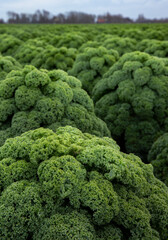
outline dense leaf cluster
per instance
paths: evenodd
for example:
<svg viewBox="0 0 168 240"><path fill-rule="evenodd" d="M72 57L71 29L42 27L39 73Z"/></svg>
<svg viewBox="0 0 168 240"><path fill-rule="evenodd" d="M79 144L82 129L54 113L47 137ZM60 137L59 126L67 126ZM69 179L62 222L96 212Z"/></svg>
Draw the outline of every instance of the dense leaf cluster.
<svg viewBox="0 0 168 240"><path fill-rule="evenodd" d="M149 152L148 157L149 162L151 162L154 167L154 172L157 178L158 178L164 182L168 187L168 133L165 133L155 141L152 146Z"/></svg>
<svg viewBox="0 0 168 240"><path fill-rule="evenodd" d="M46 46L46 43L43 41L36 39L31 39L27 41L20 46L15 53L14 56L22 65L28 64L32 63L31 62L37 55L38 54L43 51Z"/></svg>
<svg viewBox="0 0 168 240"><path fill-rule="evenodd" d="M79 25L71 24L29 25L1 24L0 33L0 207L0 240L168 240L168 108L168 33L166 24L109 24ZM143 161L151 164L144 164L139 157L127 153L132 152L142 157ZM112 135L119 145L112 139L107 137ZM138 22L144 19L141 15Z"/></svg>
<svg viewBox="0 0 168 240"><path fill-rule="evenodd" d="M0 80L4 79L9 72L13 70L17 70L21 69L21 65L12 57L10 56L6 56L4 57L0 55Z"/></svg>
<svg viewBox="0 0 168 240"><path fill-rule="evenodd" d="M56 134L52 130L41 128L27 132L18 137L8 139L0 149L0 237L3 240L10 239L29 240L46 240L50 239L69 240L73 239L106 240L135 240L139 239L150 240L166 240L168 233L168 189L163 183L154 177L152 166L144 164L140 159L132 154L128 155L120 152L118 145L110 138L99 138L93 135L87 134L83 134L79 129L68 126L57 129Z"/></svg>
<svg viewBox="0 0 168 240"><path fill-rule="evenodd" d="M83 44L82 45L78 50L79 53L83 53L85 50L85 49L89 47L90 48L97 48L101 46L102 45L101 42L95 41L88 41Z"/></svg>
<svg viewBox="0 0 168 240"><path fill-rule="evenodd" d="M168 126L168 62L159 58L153 57L145 53L137 52L134 52L123 55L116 64L114 64L104 76L102 80L98 82L93 91L93 98L96 104L95 107L96 114L106 122L113 136L125 151L135 153L143 157L147 154L151 146L157 137L167 130Z"/></svg>
<svg viewBox="0 0 168 240"><path fill-rule="evenodd" d="M150 28L146 30L145 33L145 39L150 39L161 40L165 40L166 38L166 36L167 32L165 35L165 31L162 31L162 29L150 29Z"/></svg>
<svg viewBox="0 0 168 240"><path fill-rule="evenodd" d="M30 39L21 45L17 50L14 55L15 58L23 65L30 64L38 68L42 68L50 70L55 69L60 69L66 71L72 68L74 61L76 57L77 51L75 48L71 48L67 49L66 47L55 48L55 47L46 43L46 40L34 39Z"/></svg>
<svg viewBox="0 0 168 240"><path fill-rule="evenodd" d="M103 46L107 48L108 49L112 49L117 50L120 56L126 53L128 53L136 50L136 45L137 43L135 39L133 39L126 37L127 38L119 37L111 37L107 38L103 43Z"/></svg>
<svg viewBox="0 0 168 240"><path fill-rule="evenodd" d="M60 35L55 36L49 40L49 43L54 46L58 48L63 47L71 48L75 48L78 49L82 44L86 42L87 38L86 38L85 34L84 34L80 32L76 32L70 31L72 32L62 34Z"/></svg>
<svg viewBox="0 0 168 240"><path fill-rule="evenodd" d="M61 70L54 70L49 72L46 70L38 70L34 67L30 65L19 71L11 71L6 77L6 78L0 81L0 144L2 144L7 138L19 135L24 132L42 126L56 129L55 128L59 126L70 125L75 126L83 131L95 134L101 136L109 136L109 131L105 123L95 116L93 102L85 91L81 87L81 82L74 77L70 76L65 72Z"/></svg>
<svg viewBox="0 0 168 240"><path fill-rule="evenodd" d="M168 56L168 41L164 41L154 40L145 39L143 40L137 45L137 49L139 49L139 51L145 52L151 55L152 55L163 58L167 58Z"/></svg>
<svg viewBox="0 0 168 240"><path fill-rule="evenodd" d="M2 53L4 55L12 55L10 56L14 55L14 54L18 48L23 42L19 39L15 37L12 35L4 34L0 34L0 53Z"/></svg>
<svg viewBox="0 0 168 240"><path fill-rule="evenodd" d="M122 37L126 38L129 37L127 38L132 38L138 41L144 39L145 35L145 32L140 29L135 28L131 28L129 29L125 29L127 30L123 31Z"/></svg>
<svg viewBox="0 0 168 240"><path fill-rule="evenodd" d="M88 47L84 48L82 53L78 54L74 63L73 67L69 72L69 74L74 76L78 78L82 82L82 86L91 96L92 90L93 88L98 81L102 78L103 74L107 72L110 67L118 60L119 56L117 51L113 50L108 50L105 48L101 46L102 47Z"/></svg>
<svg viewBox="0 0 168 240"><path fill-rule="evenodd" d="M51 45L47 45L44 49L39 51L39 53L37 53L31 61L31 64L36 67L39 68L44 68L49 70L56 69L60 69L66 71L67 71L72 68L74 62L76 57L76 54L77 50L73 48L71 48L67 49L66 47L56 48Z"/></svg>

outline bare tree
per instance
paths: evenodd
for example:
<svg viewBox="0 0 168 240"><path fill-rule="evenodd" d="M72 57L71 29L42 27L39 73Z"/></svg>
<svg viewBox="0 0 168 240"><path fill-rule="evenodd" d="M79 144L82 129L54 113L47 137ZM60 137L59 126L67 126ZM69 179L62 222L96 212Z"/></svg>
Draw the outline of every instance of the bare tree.
<svg viewBox="0 0 168 240"><path fill-rule="evenodd" d="M149 19L145 18L143 14L139 15L136 21L133 20L128 17L123 17L121 14L113 15L108 12L105 14L99 15L97 16L93 14L90 14L82 12L73 11L63 14L64 13L60 13L57 15L52 15L49 11L43 10L38 10L33 14L20 13L20 14L10 11L7 12L8 18L8 23L60 23L72 23L76 24L81 23L129 23L164 23L168 22L168 18L158 19ZM0 19L0 23L4 23L3 19Z"/></svg>

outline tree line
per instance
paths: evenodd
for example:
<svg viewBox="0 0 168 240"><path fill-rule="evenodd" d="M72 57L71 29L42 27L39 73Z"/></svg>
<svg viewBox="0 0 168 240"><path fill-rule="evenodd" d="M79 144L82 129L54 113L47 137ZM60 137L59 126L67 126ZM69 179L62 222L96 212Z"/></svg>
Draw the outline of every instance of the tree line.
<svg viewBox="0 0 168 240"><path fill-rule="evenodd" d="M8 19L6 23L3 19L0 19L0 23L19 24L50 24L63 24L70 23L68 24L92 23L90 24L97 23L149 23L164 23L168 22L168 18L158 19L149 19L145 18L143 14L140 14L136 20L134 20L128 17L124 17L120 14L115 15L108 13L103 14L99 15L85 13L83 12L71 11L67 13L63 14L64 13L60 13L56 15L51 14L49 11L43 10L42 11L38 10L36 12L32 14L22 13L11 12L11 11L7 12Z"/></svg>

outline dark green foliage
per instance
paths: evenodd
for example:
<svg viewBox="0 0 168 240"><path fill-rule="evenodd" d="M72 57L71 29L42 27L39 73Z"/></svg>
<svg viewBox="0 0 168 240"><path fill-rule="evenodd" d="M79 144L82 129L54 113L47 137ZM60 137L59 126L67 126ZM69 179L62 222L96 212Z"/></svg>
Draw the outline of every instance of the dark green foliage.
<svg viewBox="0 0 168 240"><path fill-rule="evenodd" d="M104 122L95 116L93 102L85 91L81 87L81 82L74 77L70 76L65 72L61 70L54 70L49 72L46 70L38 70L32 66L27 66L22 70L16 71L12 71L7 75L5 79L1 80L0 85L0 145L9 137L16 136L28 130L37 128L41 126L48 127L53 129L59 126L70 125L75 126L85 132L87 132L101 136L109 136L110 134Z"/></svg>
<svg viewBox="0 0 168 240"><path fill-rule="evenodd" d="M79 25L71 24L29 25L1 24L0 33L0 58L0 211L0 240L123 240L168 240L168 187L168 163L167 159L168 133L168 71L167 48L168 33L166 24L109 24ZM110 135L110 131L118 142L124 152L133 152L147 160L151 163L146 165L137 157L132 154L127 155L121 152L113 139L106 137ZM95 116L93 102L87 93L81 88L81 84L93 96L96 104L96 113L109 125L109 132L105 123L99 118ZM139 50L146 53L137 52L124 55L117 63L119 56L135 50ZM70 76L62 70L68 71L79 78ZM151 57L147 53L161 58ZM25 63L31 65L24 67Z"/></svg>
<svg viewBox="0 0 168 240"><path fill-rule="evenodd" d="M35 178L36 180L36 168L33 163L28 162L25 160L17 160L13 158L5 158L1 161L0 162L0 191L1 191L5 188L10 185L14 182L24 179L26 176L26 179L30 179Z"/></svg>
<svg viewBox="0 0 168 240"><path fill-rule="evenodd" d="M83 44L82 45L79 49L78 49L80 53L84 52L86 48L89 48L87 47L92 48L96 48L101 46L101 43L97 41L89 41Z"/></svg>
<svg viewBox="0 0 168 240"><path fill-rule="evenodd" d="M11 35L5 34L1 34L0 37L0 52L4 55L14 55L14 54L18 48L23 42L17 38Z"/></svg>
<svg viewBox="0 0 168 240"><path fill-rule="evenodd" d="M168 57L168 41L164 41L154 40L145 39L143 40L137 45L137 49L144 52L148 53L148 54L163 58L164 58Z"/></svg>
<svg viewBox="0 0 168 240"><path fill-rule="evenodd" d="M4 57L0 55L0 80L4 79L6 77L7 73L8 73L13 70L17 70L21 69L21 65L12 57L10 56L6 56Z"/></svg>
<svg viewBox="0 0 168 240"><path fill-rule="evenodd" d="M69 126L58 128L55 134L52 130L41 128L27 132L18 137L7 139L4 145L0 149L0 239L5 240L13 240L17 239L26 240L70 239L93 240L135 240L139 239L150 240L167 240L168 232L168 188L160 181L154 177L152 165L143 163L138 157L132 154L128 155L121 152L118 146L113 139L107 137L101 138L82 132L76 128Z"/></svg>
<svg viewBox="0 0 168 240"><path fill-rule="evenodd" d="M97 35L95 36L94 40L96 40L99 44L99 41L102 45L104 42L104 41L110 38L114 38L119 37L119 34L118 36L119 32L115 34L114 35L109 33L110 34L104 33L103 29L102 28L102 32L101 32Z"/></svg>
<svg viewBox="0 0 168 240"><path fill-rule="evenodd" d="M73 48L78 49L82 44L86 42L87 38L86 38L85 34L77 32L75 32L71 31L70 33L66 33L61 35L57 41L57 42L55 46L52 41L54 40L51 40L51 44L52 44L56 47L61 48L59 47Z"/></svg>
<svg viewBox="0 0 168 240"><path fill-rule="evenodd" d="M160 40L164 40L166 36L165 37L164 31L163 31L160 29L150 29L150 28L146 30L145 33L145 38L150 39Z"/></svg>
<svg viewBox="0 0 168 240"><path fill-rule="evenodd" d="M15 53L14 56L22 65L29 64L31 63L32 59L34 59L37 55L38 54L42 52L46 46L46 43L44 41L36 40L38 39L33 40L31 39L27 41L20 46Z"/></svg>
<svg viewBox="0 0 168 240"><path fill-rule="evenodd" d="M126 38L125 37L136 39L138 41L144 39L144 32L140 29L136 28L138 29L134 28L130 29L132 28L128 29L126 29L122 35L122 37Z"/></svg>
<svg viewBox="0 0 168 240"><path fill-rule="evenodd" d="M73 66L73 67L69 72L69 74L74 76L78 78L82 82L82 86L91 96L92 94L92 90L95 85L102 77L105 72L118 60L119 56L117 51L113 50L107 50L106 48L102 47L86 47L83 51L82 53L78 54Z"/></svg>
<svg viewBox="0 0 168 240"><path fill-rule="evenodd" d="M135 39L133 39L126 37L127 38L119 37L111 37L107 38L103 43L103 46L107 48L108 49L112 49L117 50L120 56L126 53L128 53L136 50L136 45L137 43Z"/></svg>
<svg viewBox="0 0 168 240"><path fill-rule="evenodd" d="M73 212L63 214L57 213L49 218L46 218L41 226L40 230L38 232L34 237L33 235L33 240L47 240L51 239L56 240L54 239L65 240L75 240L79 239L84 240L95 240L95 232L94 228L84 214L81 214L76 211L71 211Z"/></svg>
<svg viewBox="0 0 168 240"><path fill-rule="evenodd" d="M53 30L50 34L44 35L41 37L40 38L49 44L57 48L61 48L64 47L69 48L73 48L77 50L83 44L87 41L88 41L88 39L85 33L81 33L83 32L77 30L75 31L70 31L67 29L69 31L64 31L63 26L61 26L60 30L61 30L60 32L56 31L55 35Z"/></svg>
<svg viewBox="0 0 168 240"><path fill-rule="evenodd" d="M30 233L32 234L38 227L44 216L42 206L42 202L40 196L40 187L37 183L29 181L24 180L15 182L15 179L2 193L0 199L0 236L2 240L12 239L10 240L18 239L23 240L28 238ZM23 176L23 179L27 177ZM25 171L24 169L23 167L23 171Z"/></svg>
<svg viewBox="0 0 168 240"><path fill-rule="evenodd" d="M144 158L147 154L151 146L157 137L161 135L167 128L168 108L168 62L164 60L151 56L145 53L138 52L134 52L123 55L117 63L113 65L105 75L102 80L98 82L93 91L93 98L96 104L95 107L96 114L106 122L110 130L112 135L118 142L124 151L136 153L137 154Z"/></svg>
<svg viewBox="0 0 168 240"><path fill-rule="evenodd" d="M148 157L149 162L151 162L154 167L154 172L157 178L158 178L161 180L168 186L168 134L166 133L165 133L154 142L149 152Z"/></svg>
<svg viewBox="0 0 168 240"><path fill-rule="evenodd" d="M56 48L51 45L47 45L44 49L39 51L40 52L35 55L34 55L30 62L33 65L38 68L44 68L49 70L56 69L61 69L65 71L66 71L72 68L74 61L76 57L76 49L72 48L67 49L66 47Z"/></svg>
<svg viewBox="0 0 168 240"><path fill-rule="evenodd" d="M112 224L108 224L110 225L106 225L106 226L101 228L99 225L97 232L96 233L96 240L120 240L124 239L122 232L120 229Z"/></svg>

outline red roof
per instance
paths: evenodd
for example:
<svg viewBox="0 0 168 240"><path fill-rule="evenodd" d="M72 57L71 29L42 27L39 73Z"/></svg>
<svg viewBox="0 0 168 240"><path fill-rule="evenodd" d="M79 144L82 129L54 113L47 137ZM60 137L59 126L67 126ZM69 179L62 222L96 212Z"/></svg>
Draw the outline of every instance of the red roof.
<svg viewBox="0 0 168 240"><path fill-rule="evenodd" d="M100 23L104 23L105 21L105 19L98 19L97 22Z"/></svg>

